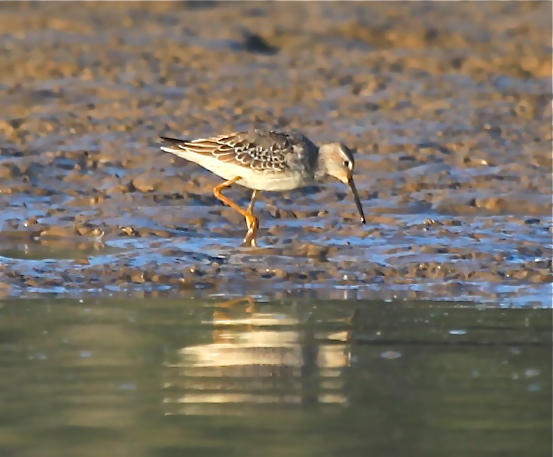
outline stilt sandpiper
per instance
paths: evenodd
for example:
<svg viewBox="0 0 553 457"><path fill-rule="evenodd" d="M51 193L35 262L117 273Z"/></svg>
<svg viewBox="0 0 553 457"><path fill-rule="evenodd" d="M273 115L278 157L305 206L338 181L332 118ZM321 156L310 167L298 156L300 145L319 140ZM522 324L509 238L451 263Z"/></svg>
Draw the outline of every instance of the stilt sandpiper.
<svg viewBox="0 0 553 457"><path fill-rule="evenodd" d="M248 132L238 132L204 139L184 140L162 137L162 150L196 163L226 180L213 188L216 197L245 217L247 232L243 242L243 246L256 246L256 237L259 226L258 218L253 214L254 204L259 191L287 191L313 184L326 176L332 176L350 187L361 218L361 222L365 224L365 218L353 178L354 161L352 152L344 145L337 143L329 143L318 147L307 138L299 133L287 133L271 131L252 130ZM226 196L221 191L235 183L253 190L249 205L245 210Z"/></svg>

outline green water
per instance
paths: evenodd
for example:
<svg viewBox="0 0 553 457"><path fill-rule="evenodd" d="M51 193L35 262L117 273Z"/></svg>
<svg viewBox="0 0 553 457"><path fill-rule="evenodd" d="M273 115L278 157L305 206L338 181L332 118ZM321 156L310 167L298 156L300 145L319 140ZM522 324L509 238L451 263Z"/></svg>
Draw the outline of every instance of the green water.
<svg viewBox="0 0 553 457"><path fill-rule="evenodd" d="M251 302L227 303L222 300L115 300L0 301L0 455L33 457L98 456L363 456L367 455L390 456L547 456L551 453L551 310L480 308L468 304L304 301Z"/></svg>

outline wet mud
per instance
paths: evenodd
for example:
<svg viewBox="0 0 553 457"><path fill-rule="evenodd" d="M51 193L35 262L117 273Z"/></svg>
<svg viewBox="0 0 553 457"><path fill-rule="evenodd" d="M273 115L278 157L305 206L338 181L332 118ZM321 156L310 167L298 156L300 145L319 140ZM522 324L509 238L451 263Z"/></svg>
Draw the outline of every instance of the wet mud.
<svg viewBox="0 0 553 457"><path fill-rule="evenodd" d="M326 297L448 299L520 306L551 306L551 5L545 2L453 3L81 3L48 3L30 4L6 3L0 14L2 64L0 74L0 296L115 294L156 295L254 294L261 295L312 294ZM212 189L221 180L199 167L158 151L157 135L199 137L251 128L299 129L317 143L340 140L356 150L356 182L368 221L362 227L347 187L334 182L287 193L262 193L258 205L260 248L240 248L245 229L243 218L213 198ZM250 192L237 186L228 195L247 206Z"/></svg>

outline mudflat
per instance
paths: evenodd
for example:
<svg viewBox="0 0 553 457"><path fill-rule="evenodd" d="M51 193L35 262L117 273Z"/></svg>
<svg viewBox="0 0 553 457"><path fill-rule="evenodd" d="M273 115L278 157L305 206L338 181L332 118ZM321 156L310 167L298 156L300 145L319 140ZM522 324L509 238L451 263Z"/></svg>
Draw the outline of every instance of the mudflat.
<svg viewBox="0 0 553 457"><path fill-rule="evenodd" d="M50 293L65 296L113 293L159 295L249 294L268 295L306 294L326 297L448 299L527 306L551 306L551 4L545 2L433 3L53 3L5 3L0 14L2 64L0 78L0 296L29 297ZM159 151L157 135L196 138L254 127L301 131L318 143L341 141L356 150L356 182L368 221L362 227L347 188L337 182L287 193L263 193L256 210L260 219L259 248L238 248L245 230L243 219L212 196L212 189L221 179L194 165ZM237 186L229 194L245 206L250 192Z"/></svg>

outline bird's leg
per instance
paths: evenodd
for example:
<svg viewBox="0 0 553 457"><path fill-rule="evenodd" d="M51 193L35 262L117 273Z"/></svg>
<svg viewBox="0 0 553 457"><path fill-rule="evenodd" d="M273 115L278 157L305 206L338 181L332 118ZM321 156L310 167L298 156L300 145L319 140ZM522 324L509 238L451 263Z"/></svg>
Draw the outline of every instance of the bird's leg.
<svg viewBox="0 0 553 457"><path fill-rule="evenodd" d="M253 210L254 206L257 196L257 190L253 190L250 202L248 206L247 211L252 214L253 214Z"/></svg>
<svg viewBox="0 0 553 457"><path fill-rule="evenodd" d="M213 190L214 196L227 205L244 216L246 220L246 225L249 228L243 243L244 246L256 246L255 237L256 231L257 233L258 223L257 218L249 211L250 207L253 209L253 194L248 210L244 210L229 198L222 194L222 189L229 187L242 178L238 176L230 180L224 182L217 186Z"/></svg>
<svg viewBox="0 0 553 457"><path fill-rule="evenodd" d="M257 195L257 190L253 190L250 202L248 206L247 211L250 217L246 217L246 222L248 229L247 233L243 242L243 245L247 246L256 247L256 236L259 226L258 219L253 214L253 210Z"/></svg>

